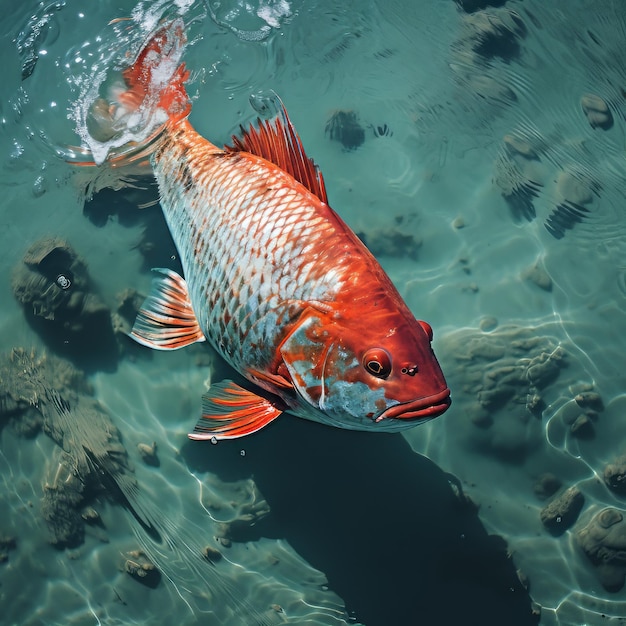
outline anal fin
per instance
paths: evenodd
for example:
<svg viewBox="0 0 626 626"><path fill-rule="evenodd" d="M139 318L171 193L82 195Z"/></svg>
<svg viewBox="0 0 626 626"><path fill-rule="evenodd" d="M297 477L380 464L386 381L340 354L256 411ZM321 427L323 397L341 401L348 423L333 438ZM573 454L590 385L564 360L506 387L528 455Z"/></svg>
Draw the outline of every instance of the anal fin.
<svg viewBox="0 0 626 626"><path fill-rule="evenodd" d="M203 397L202 416L192 433L187 436L193 440L232 439L242 437L260 430L280 415L282 411L269 400L243 388L229 379L213 384L210 389Z"/></svg>
<svg viewBox="0 0 626 626"><path fill-rule="evenodd" d="M190 301L186 281L173 270L161 268L154 268L161 275L153 279L152 288L138 314L130 335L139 343L155 349L166 350L178 349L196 342L204 341L205 337L198 323Z"/></svg>

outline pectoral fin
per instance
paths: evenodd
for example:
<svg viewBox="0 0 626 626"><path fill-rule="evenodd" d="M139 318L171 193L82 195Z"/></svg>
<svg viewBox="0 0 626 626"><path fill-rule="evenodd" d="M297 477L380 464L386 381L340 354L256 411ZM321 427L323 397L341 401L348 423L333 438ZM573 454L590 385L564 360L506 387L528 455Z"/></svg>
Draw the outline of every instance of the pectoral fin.
<svg viewBox="0 0 626 626"><path fill-rule="evenodd" d="M282 411L269 400L243 388L228 379L218 383L212 384L210 390L203 396L202 417L189 437L194 440L231 439L241 437L255 432L261 429L280 415Z"/></svg>
<svg viewBox="0 0 626 626"><path fill-rule="evenodd" d="M160 275L153 279L151 291L139 312L130 335L138 342L154 349L167 350L177 349L196 342L205 341L205 337L198 323L190 301L186 281L173 270L161 268L154 268Z"/></svg>

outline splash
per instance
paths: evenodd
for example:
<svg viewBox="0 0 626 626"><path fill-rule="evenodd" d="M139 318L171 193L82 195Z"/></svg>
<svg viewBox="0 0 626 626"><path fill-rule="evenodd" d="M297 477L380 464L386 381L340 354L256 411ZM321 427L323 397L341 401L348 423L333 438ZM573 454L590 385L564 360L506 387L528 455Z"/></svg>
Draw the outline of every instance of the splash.
<svg viewBox="0 0 626 626"><path fill-rule="evenodd" d="M16 49L22 61L22 80L29 78L32 74L39 59L41 48L44 43L50 44L58 38L60 29L56 15L65 5L65 1L55 1L45 5L41 3L23 26L15 39Z"/></svg>
<svg viewBox="0 0 626 626"><path fill-rule="evenodd" d="M187 43L173 33L178 29L186 30L189 24L199 18L197 9L199 5L191 0L177 0L138 4L129 18L112 22L98 39L99 44L94 62L74 81L80 93L68 116L75 122L75 130L81 140L83 156L101 165L109 157L132 153L139 146L144 146L157 136L167 120L167 113L158 106L159 93L169 81L181 62ZM119 96L127 89L122 72L131 65L145 44L165 21L169 21L169 32L167 48L152 68L151 81L146 99L137 109L131 110L119 103Z"/></svg>
<svg viewBox="0 0 626 626"><path fill-rule="evenodd" d="M258 0L257 4L238 0L223 3L218 0L205 0L211 18L220 26L229 29L240 39L246 41L260 41L268 37L274 29L280 28L284 20L292 15L291 6L286 0Z"/></svg>

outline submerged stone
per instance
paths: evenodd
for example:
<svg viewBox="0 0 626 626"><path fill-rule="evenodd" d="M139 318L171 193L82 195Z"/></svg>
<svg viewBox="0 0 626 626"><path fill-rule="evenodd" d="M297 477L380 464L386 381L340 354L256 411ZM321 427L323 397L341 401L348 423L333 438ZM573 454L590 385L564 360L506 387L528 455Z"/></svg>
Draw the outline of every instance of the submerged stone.
<svg viewBox="0 0 626 626"><path fill-rule="evenodd" d="M354 150L363 144L365 137L365 130L361 125L357 115L354 111L348 110L336 110L330 117L326 123L325 130L331 140L339 141L346 150Z"/></svg>
<svg viewBox="0 0 626 626"><path fill-rule="evenodd" d="M568 360L565 348L550 337L538 335L536 330L515 326L493 328L490 332L474 331L464 331L450 335L444 339L446 353L452 356L457 364L448 366L450 385L467 395L468 421L476 427L470 435L473 444L482 450L493 453L503 460L511 462L520 462L536 446L541 445L542 437L541 417L546 406L550 388L558 379Z"/></svg>
<svg viewBox="0 0 626 626"><path fill-rule="evenodd" d="M124 571L137 581L150 588L156 588L159 584L161 580L161 573L155 565L142 550L134 550L126 553L127 558L124 563Z"/></svg>
<svg viewBox="0 0 626 626"><path fill-rule="evenodd" d="M522 278L533 283L543 290L548 291L552 291L552 281L549 275L539 262L536 263L522 272Z"/></svg>
<svg viewBox="0 0 626 626"><path fill-rule="evenodd" d="M626 495L626 455L621 455L605 467L603 476L605 484L611 489L617 493L624 495Z"/></svg>
<svg viewBox="0 0 626 626"><path fill-rule="evenodd" d="M600 581L607 591L616 592L623 588L626 575L626 522L624 522L624 512L615 508L605 508L594 515L587 525L577 532L576 537L578 543L596 569L597 574Z"/></svg>
<svg viewBox="0 0 626 626"><path fill-rule="evenodd" d="M588 415L584 414L580 414L574 421L571 425L570 429L573 436L580 438L585 439L593 437L594 433L594 429L592 420Z"/></svg>
<svg viewBox="0 0 626 626"><path fill-rule="evenodd" d="M562 481L553 474L548 472L543 474L537 478L533 488L535 494L542 499L546 499L556 493L562 487Z"/></svg>
<svg viewBox="0 0 626 626"><path fill-rule="evenodd" d="M50 460L41 502L41 513L51 533L51 543L59 547L77 547L84 540L85 508L95 496L107 493L113 479L118 482L134 480L126 451L121 441L120 434L108 415L91 396L92 390L82 373L65 360L17 348L0 358L0 420L9 418L18 426L24 415L38 414L42 429L59 447L59 451Z"/></svg>
<svg viewBox="0 0 626 626"><path fill-rule="evenodd" d="M540 514L542 522L547 529L554 534L561 534L571 527L576 520L584 504L584 496L576 486L571 486L550 502L542 509Z"/></svg>
<svg viewBox="0 0 626 626"><path fill-rule="evenodd" d="M29 322L55 351L73 358L94 360L94 354L98 360L106 362L117 357L109 309L95 291L85 263L67 242L57 237L44 237L30 246L23 257L23 261L14 268L11 281L13 293L16 299L24 308L24 312Z"/></svg>
<svg viewBox="0 0 626 626"><path fill-rule="evenodd" d="M586 116L589 123L592 128L599 128L603 130L609 130L613 125L613 116L605 100L595 94L584 94L580 101L581 107Z"/></svg>

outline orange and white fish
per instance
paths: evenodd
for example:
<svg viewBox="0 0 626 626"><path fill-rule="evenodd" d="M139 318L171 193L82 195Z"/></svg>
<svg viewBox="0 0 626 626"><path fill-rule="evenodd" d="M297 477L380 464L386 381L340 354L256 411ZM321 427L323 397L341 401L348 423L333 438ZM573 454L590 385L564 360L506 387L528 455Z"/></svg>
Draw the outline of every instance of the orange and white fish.
<svg viewBox="0 0 626 626"><path fill-rule="evenodd" d="M283 106L273 122L263 121L233 139L233 145L219 148L197 133L187 119L191 106L183 84L189 75L182 64L171 65L185 38L182 19L162 25L123 74L127 89L113 103L115 122L146 106L157 107L166 123L143 151L149 156L159 188L161 205L181 260L185 278L162 268L132 330L133 338L145 345L165 351L207 339L225 360L252 384L245 388L228 379L212 385L203 398L202 416L190 439L238 438L261 429L284 412L346 429L396 432L443 413L450 406L450 392L431 346L432 330L426 322L417 321L380 265L353 232L329 206L321 173L307 156Z"/></svg>

